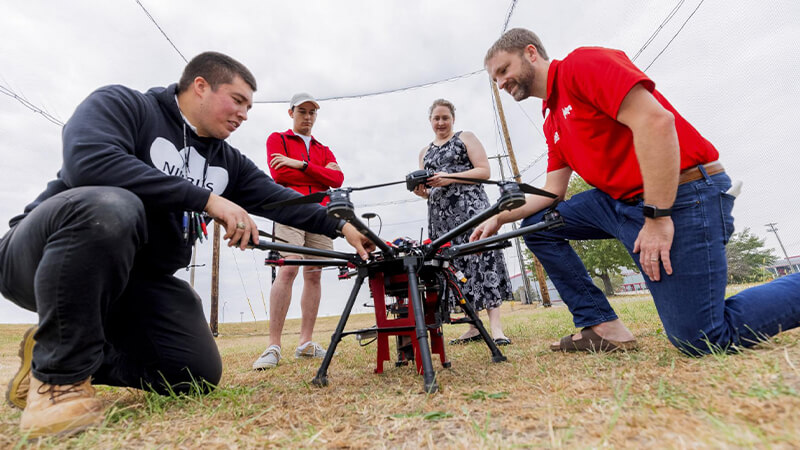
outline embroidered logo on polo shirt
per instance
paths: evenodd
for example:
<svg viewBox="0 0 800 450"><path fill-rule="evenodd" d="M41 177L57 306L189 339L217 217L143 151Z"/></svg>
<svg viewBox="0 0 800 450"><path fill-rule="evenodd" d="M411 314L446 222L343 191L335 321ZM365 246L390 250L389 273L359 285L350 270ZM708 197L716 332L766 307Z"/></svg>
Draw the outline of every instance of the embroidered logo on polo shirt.
<svg viewBox="0 0 800 450"><path fill-rule="evenodd" d="M572 107L573 106L569 105L563 108L562 107L562 111L564 118L568 118L566 117L571 113Z"/></svg>

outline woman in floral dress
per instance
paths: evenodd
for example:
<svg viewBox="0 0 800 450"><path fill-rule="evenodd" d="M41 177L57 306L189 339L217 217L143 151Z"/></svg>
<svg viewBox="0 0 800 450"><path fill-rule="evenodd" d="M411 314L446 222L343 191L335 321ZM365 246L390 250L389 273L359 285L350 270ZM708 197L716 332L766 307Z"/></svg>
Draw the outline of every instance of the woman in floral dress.
<svg viewBox="0 0 800 450"><path fill-rule="evenodd" d="M422 149L419 156L420 167L435 172L426 185L419 185L414 193L428 199L429 238L435 239L489 207L489 201L483 186L442 177L448 175L482 179L489 179L491 170L484 148L475 135L469 131L453 132L455 106L447 100L439 99L434 101L429 111L429 119L435 135L434 141ZM466 299L478 311L486 309L489 317L492 336L498 345L507 345L511 342L503 333L499 307L503 300L512 299L511 285L502 253L498 250L460 257L452 262L455 270L461 272L467 280L459 286ZM460 337L450 344L464 343L481 339L477 329L473 325ZM453 239L453 245L468 242L471 230ZM455 306L451 297L451 309Z"/></svg>

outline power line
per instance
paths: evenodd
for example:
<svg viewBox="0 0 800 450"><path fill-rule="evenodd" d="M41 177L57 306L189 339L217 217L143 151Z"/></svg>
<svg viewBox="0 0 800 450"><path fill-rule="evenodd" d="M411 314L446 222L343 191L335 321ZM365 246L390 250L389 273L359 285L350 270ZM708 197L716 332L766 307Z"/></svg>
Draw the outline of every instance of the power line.
<svg viewBox="0 0 800 450"><path fill-rule="evenodd" d="M382 202L367 204L359 204L354 206L361 208L380 206L393 205L399 204L412 203L426 200L421 198L414 199L398 200Z"/></svg>
<svg viewBox="0 0 800 450"><path fill-rule="evenodd" d="M513 15L514 10L517 3L517 0L512 0L512 2L507 13L507 14L501 34L501 35L506 32L509 23L512 15Z"/></svg>
<svg viewBox="0 0 800 450"><path fill-rule="evenodd" d="M46 111L38 107L23 97L17 94L10 89L0 84L0 92L16 100L24 106L32 111L41 115L45 118L52 123L63 127L64 123L50 114Z"/></svg>
<svg viewBox="0 0 800 450"><path fill-rule="evenodd" d="M652 43L655 38L664 27L674 16L686 0L680 0L677 4L671 11L668 15L656 29L637 52L631 59L632 62L635 62L636 60L647 47Z"/></svg>
<svg viewBox="0 0 800 450"><path fill-rule="evenodd" d="M701 0L693 11L689 16L684 22L675 34L660 52L656 56L651 62L644 70L646 72L664 52L674 40L697 11L702 4L703 4L704 0Z"/></svg>
<svg viewBox="0 0 800 450"><path fill-rule="evenodd" d="M135 0L137 4L141 7L144 12L153 23L158 29L164 37L170 44L180 56L186 64L188 61L181 52L175 45L169 37L156 21L153 17L139 0Z"/></svg>
<svg viewBox="0 0 800 450"><path fill-rule="evenodd" d="M390 89L386 90L360 94L338 96L319 98L317 98L317 101L323 101L340 100L364 98L406 91L415 89L424 88L447 82L450 82L470 77L485 71L483 68L475 71L455 76L440 80L399 88ZM290 99L280 99L278 100L258 100L254 101L254 104L274 104L289 103Z"/></svg>

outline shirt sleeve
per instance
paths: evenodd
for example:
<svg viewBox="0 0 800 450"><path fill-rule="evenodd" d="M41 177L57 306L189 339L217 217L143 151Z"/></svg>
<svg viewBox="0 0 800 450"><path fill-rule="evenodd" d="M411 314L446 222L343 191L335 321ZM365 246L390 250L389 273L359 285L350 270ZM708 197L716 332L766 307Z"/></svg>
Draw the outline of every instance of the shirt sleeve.
<svg viewBox="0 0 800 450"><path fill-rule="evenodd" d="M274 168L269 164L274 154L280 154L288 156L286 148L284 144L284 140L279 132L273 132L268 138L266 143L267 155L267 166L272 177L278 184L287 185L296 178L297 170L287 166L283 166L277 169Z"/></svg>
<svg viewBox="0 0 800 450"><path fill-rule="evenodd" d="M147 205L169 208L186 208L198 211L203 210L211 192L179 177L168 175L139 159L135 154L137 132L145 123L147 107L138 95L120 86L108 86L97 90L81 103L63 129L63 153L64 161L60 176L68 187L95 185L121 187L134 193Z"/></svg>
<svg viewBox="0 0 800 450"><path fill-rule="evenodd" d="M591 47L576 50L566 58L559 69L565 87L573 94L616 120L621 103L633 87L640 83L652 93L655 88L655 83L633 64L623 51L601 48Z"/></svg>
<svg viewBox="0 0 800 450"><path fill-rule="evenodd" d="M328 147L322 147L325 156L323 165L318 165L310 162L305 172L306 175L312 178L319 183L332 188L338 188L342 186L344 178L343 172L325 167L328 164L332 162L336 163L337 162L333 154Z"/></svg>

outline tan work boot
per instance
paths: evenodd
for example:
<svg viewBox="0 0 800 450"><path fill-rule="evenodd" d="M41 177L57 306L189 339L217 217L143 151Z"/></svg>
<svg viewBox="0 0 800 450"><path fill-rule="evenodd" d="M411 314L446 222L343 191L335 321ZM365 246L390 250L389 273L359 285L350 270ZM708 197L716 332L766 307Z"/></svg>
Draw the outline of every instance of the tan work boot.
<svg viewBox="0 0 800 450"><path fill-rule="evenodd" d="M26 331L20 344L19 355L21 359L21 364L19 369L9 383L6 395L6 399L10 405L23 409L25 408L27 396L30 384L30 377L32 362L32 355L35 342L33 337L38 327L34 326Z"/></svg>
<svg viewBox="0 0 800 450"><path fill-rule="evenodd" d="M104 416L104 409L102 400L95 398L95 390L91 385L91 378L69 385L52 385L43 383L31 375L26 407L22 414L20 425L21 433L26 433L28 437L33 438L49 435L65 436L83 430L88 427L102 423Z"/></svg>

